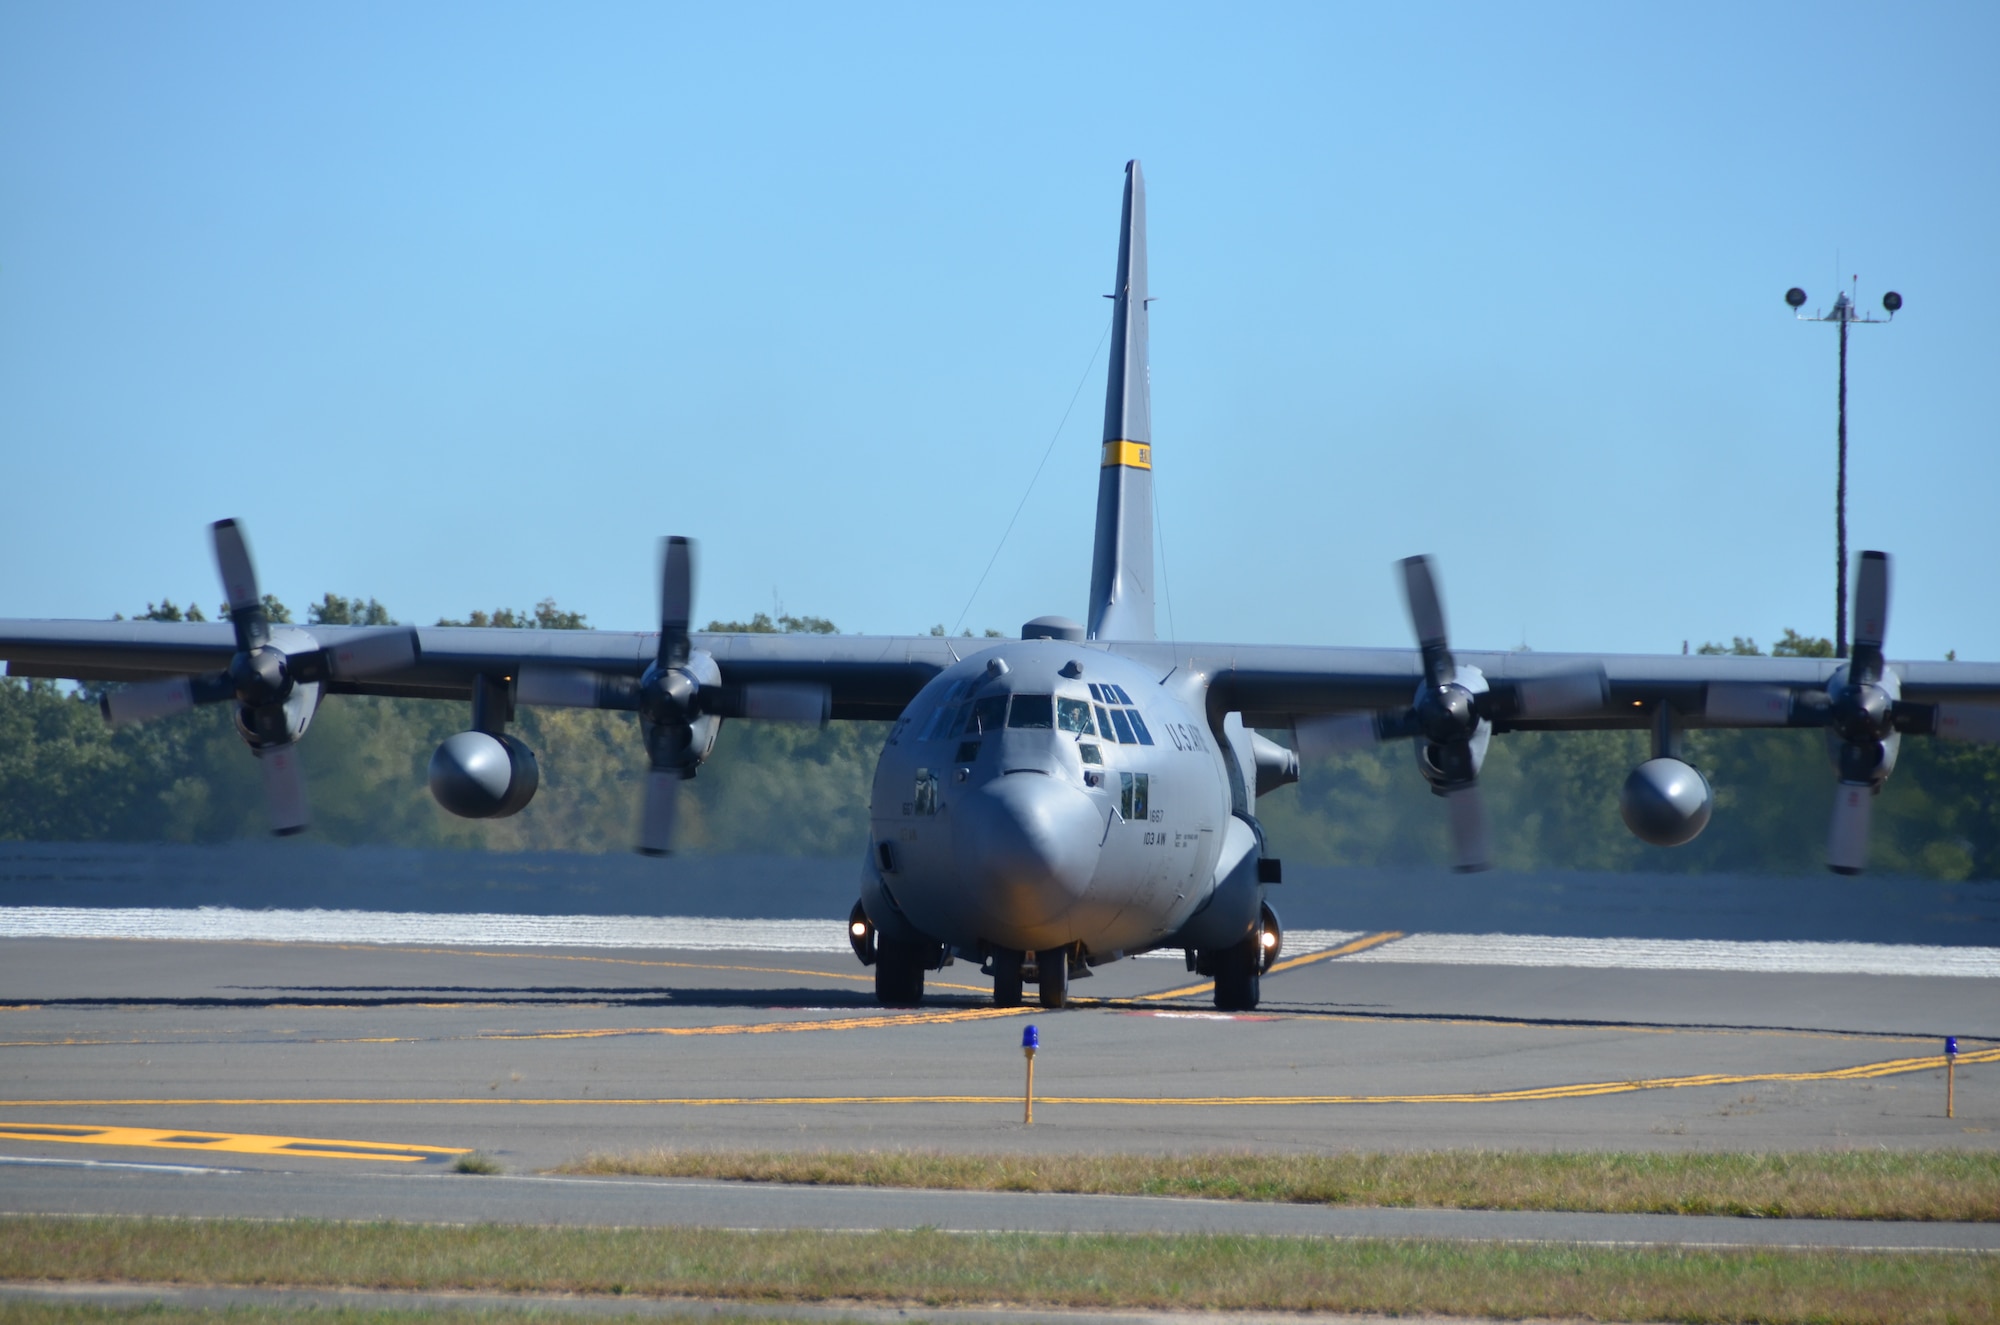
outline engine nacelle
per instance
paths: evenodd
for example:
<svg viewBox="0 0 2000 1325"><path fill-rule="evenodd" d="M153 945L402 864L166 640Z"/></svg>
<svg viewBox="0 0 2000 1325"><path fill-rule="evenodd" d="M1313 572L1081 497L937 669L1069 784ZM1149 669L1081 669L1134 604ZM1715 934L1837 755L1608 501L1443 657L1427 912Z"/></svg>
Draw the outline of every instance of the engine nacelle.
<svg viewBox="0 0 2000 1325"><path fill-rule="evenodd" d="M539 786L538 764L531 749L512 735L469 731L450 736L437 748L430 763L428 777L430 791L439 804L454 815L467 818L500 818L515 814L529 803Z"/></svg>
<svg viewBox="0 0 2000 1325"><path fill-rule="evenodd" d="M1633 769L1621 788L1619 800L1621 814L1630 832L1651 845L1666 847L1683 845L1697 837L1709 822L1714 805L1711 790L1702 775L1693 767L1675 758L1653 758Z"/></svg>

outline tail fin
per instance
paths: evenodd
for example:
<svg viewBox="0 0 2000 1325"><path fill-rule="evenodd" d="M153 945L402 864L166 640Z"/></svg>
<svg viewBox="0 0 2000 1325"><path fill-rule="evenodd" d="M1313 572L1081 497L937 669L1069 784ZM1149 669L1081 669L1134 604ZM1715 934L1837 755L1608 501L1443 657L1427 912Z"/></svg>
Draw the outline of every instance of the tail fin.
<svg viewBox="0 0 2000 1325"><path fill-rule="evenodd" d="M1148 312L1144 182L1138 160L1127 165L1112 328L1088 625L1090 639L1149 640L1155 638L1152 542L1152 473L1148 347Z"/></svg>

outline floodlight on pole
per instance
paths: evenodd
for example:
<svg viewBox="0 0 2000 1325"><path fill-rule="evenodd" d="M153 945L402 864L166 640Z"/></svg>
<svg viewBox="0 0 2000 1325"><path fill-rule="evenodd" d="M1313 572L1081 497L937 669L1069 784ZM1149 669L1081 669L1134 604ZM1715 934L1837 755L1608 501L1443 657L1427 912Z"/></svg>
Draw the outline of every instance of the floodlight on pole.
<svg viewBox="0 0 2000 1325"><path fill-rule="evenodd" d="M1848 657L1847 632L1848 595L1847 584L1846 494L1847 480L1847 342L1849 324L1890 322L1904 304L1899 292L1886 292L1881 301L1888 318L1876 318L1860 311L1852 291L1838 293L1832 309L1823 315L1816 309L1810 316L1802 311L1809 297L1801 287L1791 287L1784 295L1797 320L1838 323L1839 371L1837 426L1836 546L1836 609L1835 656ZM1858 275L1852 279L1858 288Z"/></svg>

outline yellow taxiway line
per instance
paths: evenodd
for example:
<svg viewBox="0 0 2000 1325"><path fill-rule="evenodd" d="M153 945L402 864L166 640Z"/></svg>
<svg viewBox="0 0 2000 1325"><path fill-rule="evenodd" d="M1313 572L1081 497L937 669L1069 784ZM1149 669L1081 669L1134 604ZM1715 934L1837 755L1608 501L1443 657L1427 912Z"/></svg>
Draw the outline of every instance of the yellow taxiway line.
<svg viewBox="0 0 2000 1325"><path fill-rule="evenodd" d="M1332 948L1319 950L1275 963L1265 975L1273 975L1305 965L1353 954L1405 937L1402 931L1389 931L1366 936ZM1138 996L1144 1001L1155 1001L1195 996L1211 992L1214 987L1213 980L1176 989Z"/></svg>
<svg viewBox="0 0 2000 1325"><path fill-rule="evenodd" d="M361 1141L234 1133L197 1132L118 1126L91 1126L0 1122L0 1140L19 1140L113 1146L160 1148L296 1157L417 1162L470 1153L465 1149Z"/></svg>
<svg viewBox="0 0 2000 1325"><path fill-rule="evenodd" d="M571 1040L643 1035L674 1037L836 1031L906 1025L929 1025L981 1020L1021 1015L1030 1010L1024 1007L1005 1008L989 1007L943 1011L888 1013L814 1021L790 1021L686 1027L624 1027L572 1029L547 1031L487 1032L470 1038L487 1041Z"/></svg>
<svg viewBox="0 0 2000 1325"><path fill-rule="evenodd" d="M1314 1106L1396 1104L1477 1104L1535 1102L1596 1097L1647 1091L1750 1084L1869 1080L1943 1069L1946 1061L1942 1055L1924 1055L1817 1071L1714 1074L1577 1083L1484 1092L1410 1093L1371 1095L1271 1095L1162 1097L1045 1095L1038 1098L1045 1104L1135 1107ZM159 1098L0 1100L4 1108L239 1106L248 1107L367 1106L668 1107L960 1104L1017 1105L1020 1096L1012 1095L751 1096L624 1098L513 1098L507 1097ZM1958 1054L1959 1066L2000 1062L2000 1046ZM10 1134L0 1126L0 1138Z"/></svg>

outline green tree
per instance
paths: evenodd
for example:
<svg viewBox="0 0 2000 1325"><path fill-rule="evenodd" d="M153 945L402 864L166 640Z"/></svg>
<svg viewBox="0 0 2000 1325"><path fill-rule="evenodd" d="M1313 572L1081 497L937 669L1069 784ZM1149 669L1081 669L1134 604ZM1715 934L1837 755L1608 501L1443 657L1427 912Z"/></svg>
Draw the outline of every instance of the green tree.
<svg viewBox="0 0 2000 1325"><path fill-rule="evenodd" d="M758 612L749 621L731 621L713 620L703 629L709 633L800 633L830 635L839 633L833 622L825 618L812 616L797 616L782 613L774 619L769 613Z"/></svg>
<svg viewBox="0 0 2000 1325"><path fill-rule="evenodd" d="M491 613L476 609L464 620L442 618L436 624L441 627L468 627L557 630L580 630L588 628L585 614L560 609L553 598L545 598L531 611L503 607Z"/></svg>
<svg viewBox="0 0 2000 1325"><path fill-rule="evenodd" d="M308 607L307 625L321 625L385 626L398 624L395 619L379 601L371 597L364 601L359 598L347 598L328 592L320 602Z"/></svg>
<svg viewBox="0 0 2000 1325"><path fill-rule="evenodd" d="M1835 650L1832 641L1821 637L1803 636L1787 626L1782 637L1772 648L1772 657L1834 658Z"/></svg>

